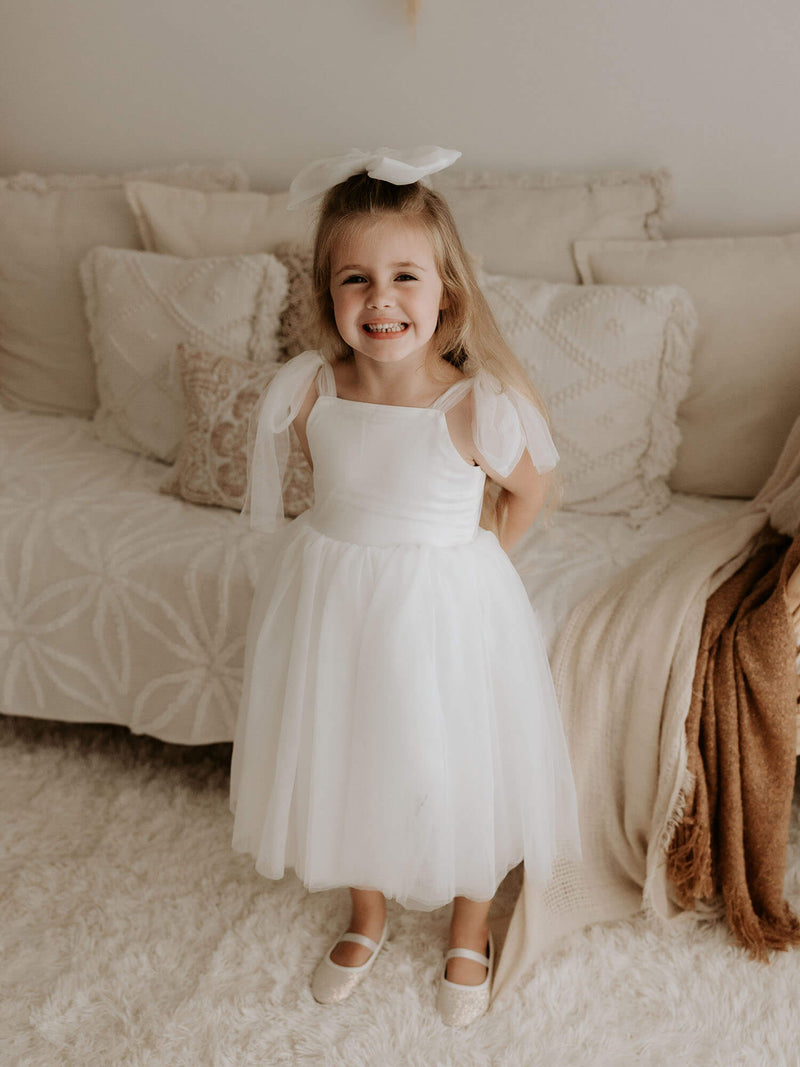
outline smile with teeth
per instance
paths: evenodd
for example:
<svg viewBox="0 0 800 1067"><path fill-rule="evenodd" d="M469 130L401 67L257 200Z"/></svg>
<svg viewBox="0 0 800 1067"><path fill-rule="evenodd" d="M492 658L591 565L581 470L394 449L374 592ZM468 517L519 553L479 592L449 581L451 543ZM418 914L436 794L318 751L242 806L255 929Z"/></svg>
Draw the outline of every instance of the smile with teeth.
<svg viewBox="0 0 800 1067"><path fill-rule="evenodd" d="M391 323L368 323L364 324L363 329L369 333L397 333L402 332L407 328L409 324L404 322L395 322Z"/></svg>

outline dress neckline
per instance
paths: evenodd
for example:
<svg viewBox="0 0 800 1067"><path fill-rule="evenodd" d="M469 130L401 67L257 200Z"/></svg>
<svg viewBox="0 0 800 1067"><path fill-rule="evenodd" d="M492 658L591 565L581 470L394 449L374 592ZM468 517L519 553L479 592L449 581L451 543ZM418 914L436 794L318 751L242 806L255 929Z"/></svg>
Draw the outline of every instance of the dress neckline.
<svg viewBox="0 0 800 1067"><path fill-rule="evenodd" d="M353 404L367 407L387 409L396 409L404 411L417 411L442 410L437 406L452 392L470 382L470 378L465 377L455 382L436 398L428 406L398 405L355 400L339 396L335 379L331 365L327 363L326 385L330 391L319 395L325 395L342 403Z"/></svg>

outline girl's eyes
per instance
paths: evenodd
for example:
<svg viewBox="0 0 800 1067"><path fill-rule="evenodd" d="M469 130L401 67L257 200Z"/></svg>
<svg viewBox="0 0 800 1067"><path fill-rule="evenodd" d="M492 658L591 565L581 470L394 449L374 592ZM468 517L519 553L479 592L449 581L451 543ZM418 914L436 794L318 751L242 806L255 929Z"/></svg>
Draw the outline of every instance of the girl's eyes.
<svg viewBox="0 0 800 1067"><path fill-rule="evenodd" d="M343 284L361 284L366 282L367 280L364 276L355 274L345 278ZM417 280L416 276L406 273L401 273L396 278L397 281L415 281Z"/></svg>

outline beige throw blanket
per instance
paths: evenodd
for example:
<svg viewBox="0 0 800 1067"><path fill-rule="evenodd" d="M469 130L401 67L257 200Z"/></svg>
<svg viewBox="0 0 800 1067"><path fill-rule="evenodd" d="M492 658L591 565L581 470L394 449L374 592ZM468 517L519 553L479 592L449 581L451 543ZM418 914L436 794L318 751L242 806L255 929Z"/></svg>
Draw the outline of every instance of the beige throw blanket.
<svg viewBox="0 0 800 1067"><path fill-rule="evenodd" d="M642 909L667 920L682 911L670 892L666 872L666 851L693 785L688 767L685 729L707 598L745 561L761 528L768 522L780 533L794 537L800 528L800 423L797 419L771 477L755 500L744 502L740 510L673 539L634 564L576 606L559 637L552 666L572 759L578 793L584 862L559 864L549 885L537 888L523 882L494 979L493 997L504 996L546 949L566 934L592 922L628 917Z"/></svg>

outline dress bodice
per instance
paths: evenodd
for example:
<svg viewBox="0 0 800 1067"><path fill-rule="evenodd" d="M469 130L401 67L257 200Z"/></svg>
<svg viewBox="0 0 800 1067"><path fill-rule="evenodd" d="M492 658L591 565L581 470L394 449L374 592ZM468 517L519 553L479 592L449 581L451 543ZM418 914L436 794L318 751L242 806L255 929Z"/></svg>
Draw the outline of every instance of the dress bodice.
<svg viewBox="0 0 800 1067"><path fill-rule="evenodd" d="M526 450L540 473L552 469L559 459L543 415L531 401L482 370L455 383L426 408L383 405L338 398L332 364L318 352L308 350L281 367L261 397L250 422L248 491L243 511L255 529L276 531L285 522L281 489L290 453L290 428L316 379L317 396L305 425L314 468L315 505L301 518L334 538L366 545L422 544L443 545L464 544L476 538L486 474L463 458L450 437L445 413L471 389L473 395L471 431L478 455L494 478L510 475Z"/></svg>
<svg viewBox="0 0 800 1067"><path fill-rule="evenodd" d="M452 443L445 412L465 394L470 381L457 382L426 409L359 402L337 397L331 366L325 363L317 379L319 394L307 420L306 431L313 462L315 503L306 520L318 530L337 539L365 545L424 543L443 546L473 541L478 527L486 477L482 469L464 459Z"/></svg>

